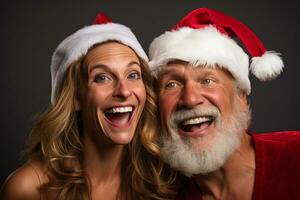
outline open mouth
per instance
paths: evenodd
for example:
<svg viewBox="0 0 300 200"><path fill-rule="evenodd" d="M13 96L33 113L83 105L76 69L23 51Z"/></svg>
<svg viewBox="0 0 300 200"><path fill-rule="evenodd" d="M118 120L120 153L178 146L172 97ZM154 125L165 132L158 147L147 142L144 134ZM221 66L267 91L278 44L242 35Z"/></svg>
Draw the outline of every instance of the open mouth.
<svg viewBox="0 0 300 200"><path fill-rule="evenodd" d="M201 131L205 129L211 125L214 121L216 119L212 116L199 116L201 117L196 117L185 120L179 123L179 127L182 131L186 132L190 132Z"/></svg>
<svg viewBox="0 0 300 200"><path fill-rule="evenodd" d="M134 111L134 107L132 106L125 106L121 107L115 107L107 109L104 113L106 118L113 126L120 127L128 126L129 125Z"/></svg>

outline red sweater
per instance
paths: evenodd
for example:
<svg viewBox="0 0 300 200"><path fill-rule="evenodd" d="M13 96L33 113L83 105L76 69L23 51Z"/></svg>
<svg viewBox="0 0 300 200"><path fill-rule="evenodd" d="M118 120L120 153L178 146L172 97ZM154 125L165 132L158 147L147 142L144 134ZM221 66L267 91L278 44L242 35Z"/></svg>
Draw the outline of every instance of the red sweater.
<svg viewBox="0 0 300 200"><path fill-rule="evenodd" d="M255 175L255 180L252 197L253 200L300 200L300 131L290 131L288 132L278 132L258 134L251 134L255 148L255 160L256 164ZM177 198L179 200L202 200L201 193L193 180L191 180L187 189L187 193Z"/></svg>

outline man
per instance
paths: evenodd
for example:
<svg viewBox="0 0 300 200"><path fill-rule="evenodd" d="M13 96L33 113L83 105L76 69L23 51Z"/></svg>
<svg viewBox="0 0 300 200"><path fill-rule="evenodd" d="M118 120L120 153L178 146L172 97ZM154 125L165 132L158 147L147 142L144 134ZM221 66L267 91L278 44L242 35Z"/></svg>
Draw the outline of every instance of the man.
<svg viewBox="0 0 300 200"><path fill-rule="evenodd" d="M239 200L300 199L300 132L279 132L260 134L255 135L247 132L250 120L250 113L247 98L251 90L248 74L249 68L249 57L233 39L236 35L252 58L250 68L253 74L262 81L270 80L279 75L283 67L283 62L277 53L267 51L262 43L250 29L236 19L214 10L203 8L192 11L186 16L169 32L164 33L153 41L150 47L150 65L153 73L157 78L161 123L163 132L162 143L163 158L175 169L180 171L185 175L191 178L177 198L194 200L205 199Z"/></svg>

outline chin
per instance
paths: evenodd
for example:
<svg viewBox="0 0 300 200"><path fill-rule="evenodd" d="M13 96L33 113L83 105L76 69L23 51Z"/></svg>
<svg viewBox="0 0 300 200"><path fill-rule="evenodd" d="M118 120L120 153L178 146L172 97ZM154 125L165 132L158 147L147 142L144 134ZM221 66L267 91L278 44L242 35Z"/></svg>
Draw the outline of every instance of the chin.
<svg viewBox="0 0 300 200"><path fill-rule="evenodd" d="M132 141L133 137L133 134L129 133L130 134L124 133L120 133L117 135L113 135L115 136L110 137L111 141L115 144L124 145L128 144Z"/></svg>
<svg viewBox="0 0 300 200"><path fill-rule="evenodd" d="M175 169L180 171L187 176L190 177L197 174L207 174L222 168L234 151L238 149L240 145L240 139L242 134L247 128L250 117L250 112L235 112L232 116L230 122L218 124L215 129L211 134L204 137L185 137L179 136L176 130L169 128L169 134L162 134L165 135L169 135L169 137L163 137L161 140L161 147L163 159Z"/></svg>
<svg viewBox="0 0 300 200"><path fill-rule="evenodd" d="M222 166L226 161L231 154L236 148L239 144L238 143L239 140L235 140L230 137L218 137L213 138L208 141L201 141L205 138L193 138L188 141L184 141L179 138L173 137L172 139L168 139L164 138L163 141L162 151L164 160L168 163L175 169L181 171L185 175L189 177L198 174L206 174L216 170Z"/></svg>

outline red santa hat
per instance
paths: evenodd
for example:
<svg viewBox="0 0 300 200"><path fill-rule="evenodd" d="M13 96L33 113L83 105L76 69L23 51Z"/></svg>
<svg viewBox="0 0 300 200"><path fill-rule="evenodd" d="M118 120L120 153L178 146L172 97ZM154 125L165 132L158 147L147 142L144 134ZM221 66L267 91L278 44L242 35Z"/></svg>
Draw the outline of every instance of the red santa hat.
<svg viewBox="0 0 300 200"><path fill-rule="evenodd" d="M236 37L240 40L251 57L250 71L261 81L271 80L281 73L284 66L282 61L278 53L271 51L267 51L263 44L260 40L249 28L239 21L225 14L218 11L206 8L199 8L187 14L179 23L175 25L171 31L168 31L153 40L149 48L150 66L152 73L156 76L161 67L171 60L177 59L196 64L207 64L212 66L216 64L228 70L236 80L240 88L244 90L249 95L251 91L250 81L248 76L249 72L249 57L237 43L232 39Z"/></svg>
<svg viewBox="0 0 300 200"><path fill-rule="evenodd" d="M51 100L52 105L55 102L57 90L60 88L63 82L64 76L70 64L74 62L84 55L86 55L89 49L96 44L102 43L106 41L112 40L117 41L130 47L134 50L137 55L146 61L148 61L148 58L142 47L133 33L129 28L123 25L116 23L112 23L111 20L102 13L99 13L96 18L93 25L87 26L77 31L63 40L58 46L52 55L51 68L52 85Z"/></svg>

